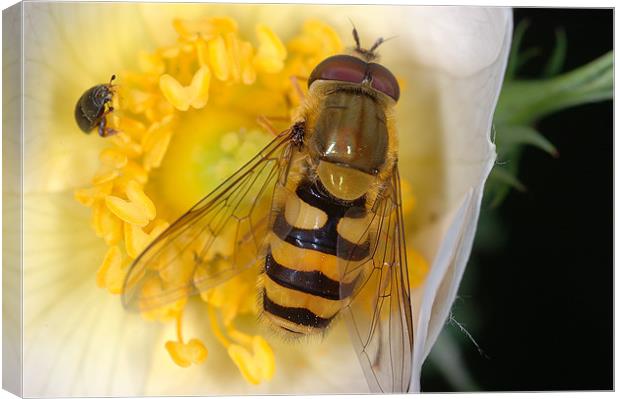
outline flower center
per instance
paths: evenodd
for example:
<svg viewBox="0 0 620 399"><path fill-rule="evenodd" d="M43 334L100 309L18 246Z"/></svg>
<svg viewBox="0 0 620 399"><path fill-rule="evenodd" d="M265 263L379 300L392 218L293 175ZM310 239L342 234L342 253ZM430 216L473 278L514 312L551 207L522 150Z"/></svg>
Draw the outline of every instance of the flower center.
<svg viewBox="0 0 620 399"><path fill-rule="evenodd" d="M172 219L178 217L238 169L268 143L271 137L259 129L256 123L256 117L245 115L238 110L213 106L194 112L188 112L179 122L175 130L175 138L171 142L160 168L153 171L149 186L158 203L164 203L171 212Z"/></svg>

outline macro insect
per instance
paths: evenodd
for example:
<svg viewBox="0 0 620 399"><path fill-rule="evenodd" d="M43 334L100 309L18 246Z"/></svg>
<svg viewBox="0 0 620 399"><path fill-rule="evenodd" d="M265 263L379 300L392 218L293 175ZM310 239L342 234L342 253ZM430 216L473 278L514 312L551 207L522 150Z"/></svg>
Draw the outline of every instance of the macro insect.
<svg viewBox="0 0 620 399"><path fill-rule="evenodd" d="M377 392L407 392L410 383L413 342L413 329L398 167L394 109L400 95L398 81L386 67L374 62L381 38L369 49L361 49L356 29L354 53L329 57L316 66L308 80L308 91L292 126L280 134L251 160L182 216L150 244L134 262L126 276L122 300L126 307L143 311L156 308L207 290L250 268L259 267L258 297L262 313L261 319L275 331L287 337L303 337L322 334L339 319L344 320L371 390ZM160 291L151 290L153 278L167 275ZM221 239L232 244L230 249L222 251Z"/></svg>
<svg viewBox="0 0 620 399"><path fill-rule="evenodd" d="M113 92L114 85L111 83L115 80L116 76L112 75L109 83L96 85L86 90L78 100L76 104L74 115L79 128L88 135L93 129L98 128L98 134L102 137L108 137L116 132L107 126L107 115L114 110L111 105L113 98L114 90Z"/></svg>

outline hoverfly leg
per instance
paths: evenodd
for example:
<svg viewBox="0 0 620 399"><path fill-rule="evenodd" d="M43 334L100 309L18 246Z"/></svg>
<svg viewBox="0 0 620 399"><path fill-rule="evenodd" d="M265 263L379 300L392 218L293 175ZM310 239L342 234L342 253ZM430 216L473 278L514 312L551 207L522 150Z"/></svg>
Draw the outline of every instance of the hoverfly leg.
<svg viewBox="0 0 620 399"><path fill-rule="evenodd" d="M206 259L201 256L198 252L194 250L193 252L192 250L193 260L196 265L200 265L206 262Z"/></svg>
<svg viewBox="0 0 620 399"><path fill-rule="evenodd" d="M271 122L267 117L260 115L262 116L258 116L256 120L258 124L268 132L276 136L280 133L275 129L275 128Z"/></svg>
<svg viewBox="0 0 620 399"><path fill-rule="evenodd" d="M305 101L305 95L299 82L300 79L307 80L309 79L293 75L293 76L290 77L291 83L301 102Z"/></svg>

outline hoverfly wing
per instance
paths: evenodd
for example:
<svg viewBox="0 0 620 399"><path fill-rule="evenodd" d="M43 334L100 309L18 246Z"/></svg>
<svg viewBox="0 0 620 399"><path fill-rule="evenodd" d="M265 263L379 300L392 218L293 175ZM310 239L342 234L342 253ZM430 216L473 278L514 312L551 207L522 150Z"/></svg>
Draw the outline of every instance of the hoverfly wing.
<svg viewBox="0 0 620 399"><path fill-rule="evenodd" d="M401 201L400 184L397 167L395 167L393 177L370 211L362 218L350 219L354 237L348 237L346 244L344 238L339 238L338 253L340 271L343 281L356 281L352 290L348 284L341 284L341 298L347 301L342 313L369 386L372 392L407 392L410 382L413 345L413 327Z"/></svg>
<svg viewBox="0 0 620 399"><path fill-rule="evenodd" d="M271 221L270 215L275 185L286 170L291 153L291 130L281 133L251 160L172 224L147 247L133 263L125 278L122 297L124 306L129 309L146 311L184 300L189 296L207 290L256 265L263 252Z"/></svg>

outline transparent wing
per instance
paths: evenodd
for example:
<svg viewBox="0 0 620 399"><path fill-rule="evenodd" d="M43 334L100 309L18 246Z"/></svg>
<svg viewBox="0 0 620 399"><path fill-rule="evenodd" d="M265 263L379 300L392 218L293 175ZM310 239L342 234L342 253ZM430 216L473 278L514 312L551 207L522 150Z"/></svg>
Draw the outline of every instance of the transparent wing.
<svg viewBox="0 0 620 399"><path fill-rule="evenodd" d="M355 237L349 237L349 243L338 246L342 281L355 281L353 292L344 283L341 288L341 297L350 297L348 305L341 312L347 324L352 340L370 389L374 392L407 392L410 383L413 342L413 328L404 232L401 204L400 181L396 166L393 177L384 191L376 201L372 211L363 218L351 221ZM359 254L369 253L364 257Z"/></svg>
<svg viewBox="0 0 620 399"><path fill-rule="evenodd" d="M125 279L123 294L123 303L126 308L143 311L158 308L184 299L189 296L209 289L256 264L262 254L270 223L270 213L276 184L286 171L292 148L292 131L284 131L244 166L189 210L153 241L133 263Z"/></svg>

